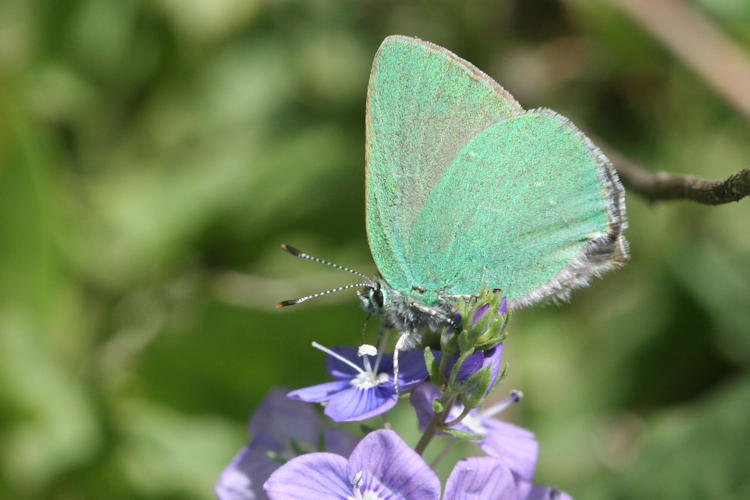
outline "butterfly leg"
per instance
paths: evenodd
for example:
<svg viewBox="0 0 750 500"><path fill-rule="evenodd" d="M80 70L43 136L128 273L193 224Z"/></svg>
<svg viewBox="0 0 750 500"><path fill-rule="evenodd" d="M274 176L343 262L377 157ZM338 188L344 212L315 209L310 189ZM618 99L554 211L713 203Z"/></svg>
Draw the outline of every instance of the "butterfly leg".
<svg viewBox="0 0 750 500"><path fill-rule="evenodd" d="M450 315L450 313L441 308L427 306L416 302L412 302L411 306L418 311L436 320L436 323L444 323L455 326L455 325ZM445 305L450 310L454 305L446 302Z"/></svg>
<svg viewBox="0 0 750 500"><path fill-rule="evenodd" d="M393 355L393 366L394 386L397 396L399 395L398 377L399 371L398 356L399 350L405 350L403 344L405 339L408 334L402 334L399 338L396 344Z"/></svg>
<svg viewBox="0 0 750 500"><path fill-rule="evenodd" d="M398 376L399 372L398 355L399 351L405 351L409 349L412 342L410 339L411 335L409 332L403 332L397 341L394 349L393 358L394 387L397 395L399 395Z"/></svg>

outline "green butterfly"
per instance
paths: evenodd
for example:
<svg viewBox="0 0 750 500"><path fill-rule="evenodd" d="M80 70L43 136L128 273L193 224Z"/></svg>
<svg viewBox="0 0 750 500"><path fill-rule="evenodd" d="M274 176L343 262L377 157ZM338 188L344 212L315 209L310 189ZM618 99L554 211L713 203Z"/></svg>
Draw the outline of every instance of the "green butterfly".
<svg viewBox="0 0 750 500"><path fill-rule="evenodd" d="M626 262L629 248L622 234L626 226L624 191L610 162L598 148L566 118L548 109L524 110L510 94L479 69L440 46L407 36L388 36L380 46L372 66L367 99L366 199L368 240L380 275L372 279L341 266L335 266L365 277L369 281L338 288L365 287L368 291L359 294L365 311L384 317L386 325L407 334L399 348L411 347L426 328L436 329L448 323L457 300L474 296L485 288L502 290L512 309L528 306L549 298L566 298L571 289L588 284L589 279ZM325 262L288 247L284 247L299 257ZM281 303L288 306L321 294Z"/></svg>

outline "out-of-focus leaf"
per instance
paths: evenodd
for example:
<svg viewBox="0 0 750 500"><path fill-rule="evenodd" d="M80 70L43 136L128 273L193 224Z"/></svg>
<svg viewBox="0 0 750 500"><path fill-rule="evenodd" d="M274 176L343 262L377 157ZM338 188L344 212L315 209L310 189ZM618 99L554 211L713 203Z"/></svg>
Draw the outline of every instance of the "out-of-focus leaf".
<svg viewBox="0 0 750 500"><path fill-rule="evenodd" d="M675 252L675 259L670 262L670 268L695 298L697 306L710 314L714 328L709 331L696 332L715 339L725 356L735 362L747 365L750 360L750 278L750 265L741 258L721 249L710 243L699 245L693 245L680 252Z"/></svg>
<svg viewBox="0 0 750 500"><path fill-rule="evenodd" d="M225 36L249 22L260 7L261 2L257 0L194 0L187 2L176 0L159 0L154 3L156 7L163 11L185 38L199 42Z"/></svg>
<svg viewBox="0 0 750 500"><path fill-rule="evenodd" d="M79 466L94 455L101 443L102 438L95 411L87 393L88 387L64 366L44 342L44 336L32 327L31 323L21 310L7 307L0 310L0 400L5 410L10 409L10 418L4 418L4 427L0 433L3 444L0 454L0 464L15 491L29 496L42 490L57 475Z"/></svg>
<svg viewBox="0 0 750 500"><path fill-rule="evenodd" d="M747 469L750 464L750 451L746 445L750 440L750 428L747 424L747 409L750 405L750 378L741 377L726 384L709 397L691 404L651 417L645 440L644 450L625 473L609 478L612 482L611 491L621 491L620 495L630 498L645 498L657 492L667 498L696 499L714 498L737 499L746 498L750 491L750 478L747 474Z"/></svg>
<svg viewBox="0 0 750 500"><path fill-rule="evenodd" d="M123 437L121 445L116 453L115 462L122 470L133 490L144 496L177 495L190 498L208 498L219 475L239 449L247 440L245 428L228 422L218 417L181 414L148 401L123 399L118 405L118 418L115 425Z"/></svg>

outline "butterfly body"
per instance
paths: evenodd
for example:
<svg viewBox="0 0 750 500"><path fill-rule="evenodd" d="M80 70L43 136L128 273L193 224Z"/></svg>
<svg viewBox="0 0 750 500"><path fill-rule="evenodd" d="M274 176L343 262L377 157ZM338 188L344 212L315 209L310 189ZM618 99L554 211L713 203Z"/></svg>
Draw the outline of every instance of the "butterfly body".
<svg viewBox="0 0 750 500"><path fill-rule="evenodd" d="M385 327L394 329L406 334L402 344L403 348L413 348L420 339L425 329L434 331L448 324L451 320L452 311L455 301L437 294L419 290L413 290L417 295L404 293L392 287L382 277L378 276L373 279L374 286L365 292L360 292L359 297L363 307L368 313L381 317Z"/></svg>

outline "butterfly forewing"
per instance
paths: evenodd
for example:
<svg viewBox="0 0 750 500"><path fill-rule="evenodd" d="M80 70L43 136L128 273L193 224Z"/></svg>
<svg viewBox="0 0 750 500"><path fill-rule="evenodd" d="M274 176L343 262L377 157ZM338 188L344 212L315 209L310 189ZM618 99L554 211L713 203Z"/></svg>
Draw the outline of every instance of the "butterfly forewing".
<svg viewBox="0 0 750 500"><path fill-rule="evenodd" d="M367 122L367 225L369 242L375 263L383 276L392 287L407 290L419 285L417 276L423 276L422 257L408 257L414 224L436 186L463 147L475 136L492 124L523 111L510 94L477 68L443 48L417 39L400 36L392 36L385 39L374 59L368 91Z"/></svg>

